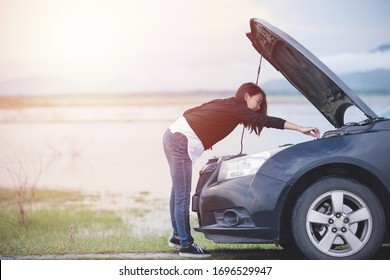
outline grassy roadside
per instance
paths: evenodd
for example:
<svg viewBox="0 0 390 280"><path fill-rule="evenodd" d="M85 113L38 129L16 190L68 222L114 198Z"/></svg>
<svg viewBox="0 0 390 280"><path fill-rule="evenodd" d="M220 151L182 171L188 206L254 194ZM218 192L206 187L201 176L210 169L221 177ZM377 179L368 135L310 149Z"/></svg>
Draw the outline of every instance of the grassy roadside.
<svg viewBox="0 0 390 280"><path fill-rule="evenodd" d="M161 245L163 240L161 236L145 236L141 237L135 234L135 225L127 222L122 215L111 209L101 209L85 203L86 200L99 202L97 197L86 196L78 192L51 190L37 190L34 196L34 200L27 206L27 214L26 224L21 224L18 219L18 209L15 201L16 190L0 189L0 254L7 255L17 255L83 253L108 253L139 252L150 252L164 249ZM128 215L143 215L141 211L136 211L127 208Z"/></svg>
<svg viewBox="0 0 390 280"><path fill-rule="evenodd" d="M46 189L39 189L34 192L34 199L26 207L26 224L21 224L18 217L18 210L16 190L0 188L0 256L20 256L59 255L116 254L115 259L121 258L130 259L129 254L136 253L146 254L144 259L148 259L147 254L163 254L176 255L177 251L167 246L167 240L170 234L169 218L166 208L166 201L157 201L151 198L147 192L142 192L135 196L125 198L125 206L121 205L113 198L109 198L109 203L103 203L98 195L88 195L73 191L66 191ZM202 234L194 232L195 240L213 253L213 259L224 259L228 260L237 259L271 259L284 260L301 259L294 252L285 250L273 245L252 245L216 244L206 239ZM390 244L385 244L374 259L390 259ZM108 259L113 258L100 255L96 259ZM148 228L148 223L155 224L153 229ZM124 257L116 256L123 253ZM88 259L95 259L92 255Z"/></svg>
<svg viewBox="0 0 390 280"><path fill-rule="evenodd" d="M158 232L140 232L139 228L145 226L142 222L144 215L153 211L161 211L153 200L148 198L146 193L141 194L128 203L136 208L118 209L110 207L94 207L100 204L99 196L89 196L78 192L43 189L36 190L33 201L26 207L26 224L21 224L18 219L18 207L15 199L17 191L8 189L0 188L0 255L36 255L55 254L132 253L175 253L176 251L167 246L167 240L170 231L169 226ZM202 234L194 233L197 241L208 249L218 253L226 252L226 258L231 258L249 250L253 253L259 250L281 250L273 245L221 245L205 239ZM162 213L153 213L157 216Z"/></svg>

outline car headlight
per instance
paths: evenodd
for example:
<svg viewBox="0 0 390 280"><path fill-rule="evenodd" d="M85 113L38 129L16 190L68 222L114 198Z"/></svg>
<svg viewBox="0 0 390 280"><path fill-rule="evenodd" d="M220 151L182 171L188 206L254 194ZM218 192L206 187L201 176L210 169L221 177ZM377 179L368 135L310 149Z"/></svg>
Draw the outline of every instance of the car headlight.
<svg viewBox="0 0 390 280"><path fill-rule="evenodd" d="M267 160L272 156L286 147L276 149L267 151L266 151L246 156L236 158L222 162L218 176L218 180L219 182L235 178L251 175L256 173L259 169L265 162Z"/></svg>

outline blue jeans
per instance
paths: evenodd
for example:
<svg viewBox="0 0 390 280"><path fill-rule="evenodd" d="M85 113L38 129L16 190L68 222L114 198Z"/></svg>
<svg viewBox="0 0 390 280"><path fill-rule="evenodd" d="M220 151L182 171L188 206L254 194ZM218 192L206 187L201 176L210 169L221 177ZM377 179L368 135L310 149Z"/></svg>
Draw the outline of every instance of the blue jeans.
<svg viewBox="0 0 390 280"><path fill-rule="evenodd" d="M172 185L170 201L170 209L171 221L173 229L173 234L179 237L180 241L182 247L186 247L192 244L195 241L191 235L190 223L189 218L190 198L192 175L192 162L188 154L188 140L186 136L177 132L173 134L169 129L164 133L163 142L164 150L169 164L172 181Z"/></svg>

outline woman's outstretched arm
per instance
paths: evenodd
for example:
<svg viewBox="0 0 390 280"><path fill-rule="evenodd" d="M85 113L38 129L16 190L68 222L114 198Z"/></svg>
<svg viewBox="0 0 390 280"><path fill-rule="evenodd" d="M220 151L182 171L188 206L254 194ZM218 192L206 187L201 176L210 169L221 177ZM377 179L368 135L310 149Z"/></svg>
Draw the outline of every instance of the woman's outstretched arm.
<svg viewBox="0 0 390 280"><path fill-rule="evenodd" d="M290 122L286 121L284 125L284 129L293 130L295 130L301 132L305 134L316 138L320 138L320 132L318 128L316 127L304 127L294 124Z"/></svg>

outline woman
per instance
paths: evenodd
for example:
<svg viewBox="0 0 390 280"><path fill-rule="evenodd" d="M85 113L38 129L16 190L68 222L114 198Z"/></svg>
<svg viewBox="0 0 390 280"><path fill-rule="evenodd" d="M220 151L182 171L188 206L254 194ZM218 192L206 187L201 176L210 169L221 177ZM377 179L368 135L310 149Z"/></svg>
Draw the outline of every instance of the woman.
<svg viewBox="0 0 390 280"><path fill-rule="evenodd" d="M179 255L185 257L195 257L200 258L212 256L195 243L191 234L189 218L190 198L192 174L192 166L202 153L227 136L240 124L259 135L264 127L294 130L318 138L320 133L317 127L302 127L280 118L268 116L266 96L262 89L253 83L244 83L237 91L235 97L213 100L200 106L187 110L181 117L172 124L166 132L163 139L164 148L169 165L172 179L172 187L170 201L170 213L173 230L173 234L169 242L169 246L180 249Z"/></svg>

